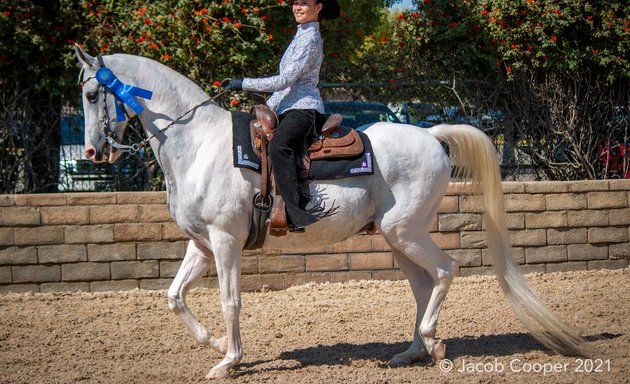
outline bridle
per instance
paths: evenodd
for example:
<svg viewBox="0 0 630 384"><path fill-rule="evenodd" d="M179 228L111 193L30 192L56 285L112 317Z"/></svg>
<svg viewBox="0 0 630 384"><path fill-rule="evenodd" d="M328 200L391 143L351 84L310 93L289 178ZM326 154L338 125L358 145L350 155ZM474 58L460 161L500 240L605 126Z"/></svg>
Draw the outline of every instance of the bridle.
<svg viewBox="0 0 630 384"><path fill-rule="evenodd" d="M144 109L135 100L132 96L137 95L141 97L150 99L153 92L120 83L115 87L102 80L102 77L112 76L111 78L117 80L114 74L105 65L102 56L97 56L100 67L99 71L105 69L109 72L104 76L100 76L99 72L94 76L83 79L84 69L81 70L79 82L82 88L89 80L95 79L99 82L98 91L102 96L103 113L99 123L101 130L101 136L105 139L112 149L112 154L119 150L135 155L150 142L151 139L164 132L186 116L202 106L215 101L227 93L229 90L224 90L189 109L155 133L140 141L129 145L125 145L120 143L116 134L111 127L107 102L107 94L111 94L114 98L117 111L117 121L125 121L131 119L126 109L131 103L131 107L138 114ZM120 85L128 95L124 95L127 102L120 97ZM136 95L133 91L137 91Z"/></svg>

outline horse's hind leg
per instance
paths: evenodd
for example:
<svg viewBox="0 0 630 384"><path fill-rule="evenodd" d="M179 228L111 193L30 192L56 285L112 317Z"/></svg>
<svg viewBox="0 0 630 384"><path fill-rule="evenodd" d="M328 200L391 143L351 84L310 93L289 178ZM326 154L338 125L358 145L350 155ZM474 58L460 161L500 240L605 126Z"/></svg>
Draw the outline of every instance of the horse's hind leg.
<svg viewBox="0 0 630 384"><path fill-rule="evenodd" d="M188 328L191 330L198 342L211 347L224 355L227 350L227 343L226 338L218 339L212 336L207 330L195 317L187 306L185 301L187 292L191 289L197 279L201 277L210 267L211 256L210 251L200 247L192 239L188 245L186 253L177 274L168 291L168 299L169 309L178 315Z"/></svg>
<svg viewBox="0 0 630 384"><path fill-rule="evenodd" d="M451 283L458 271L458 262L449 256L435 244L428 233L420 237L420 240L412 241L405 241L393 239L389 239L391 245L414 263L424 270L430 277L433 285L428 302L418 329L420 336L424 343L426 350L432 357L436 361L444 358L445 352L445 347L442 341L435 338L436 326L440 310Z"/></svg>
<svg viewBox="0 0 630 384"><path fill-rule="evenodd" d="M427 248L431 248L428 252L438 260L433 270L429 272L435 284L426 310L421 322L420 331L426 347L434 360L438 361L444 358L445 354L445 347L442 341L435 339L436 327L440 310L449 288L453 279L458 273L459 269L459 265L457 261L450 257L433 242L431 238L427 235L427 241L425 241Z"/></svg>
<svg viewBox="0 0 630 384"><path fill-rule="evenodd" d="M414 334L411 346L405 351L394 356L389 362L389 366L394 367L408 365L421 360L427 353L424 343L419 332L421 321L425 312L431 293L433 287L433 283L431 278L424 269L420 267L397 250L393 249L393 254L398 265L409 281L417 306L416 322L414 328Z"/></svg>

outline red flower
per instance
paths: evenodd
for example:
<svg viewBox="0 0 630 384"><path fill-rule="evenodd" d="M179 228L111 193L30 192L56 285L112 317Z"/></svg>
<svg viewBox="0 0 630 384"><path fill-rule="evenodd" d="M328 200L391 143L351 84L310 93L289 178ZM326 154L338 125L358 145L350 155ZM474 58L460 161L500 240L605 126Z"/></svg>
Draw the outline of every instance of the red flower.
<svg viewBox="0 0 630 384"><path fill-rule="evenodd" d="M488 10L483 10L482 13L484 15L488 15L489 11L488 13Z"/></svg>
<svg viewBox="0 0 630 384"><path fill-rule="evenodd" d="M10 12L8 11L4 11L3 14L3 16L8 17L10 14Z"/></svg>
<svg viewBox="0 0 630 384"><path fill-rule="evenodd" d="M166 60L168 60L172 58L172 56L167 54L163 54L165 55L162 55L162 58Z"/></svg>
<svg viewBox="0 0 630 384"><path fill-rule="evenodd" d="M556 42L557 41L557 37L554 35L552 35L551 38L552 41Z"/></svg>
<svg viewBox="0 0 630 384"><path fill-rule="evenodd" d="M213 84L214 86L218 87L223 83L220 81L215 81Z"/></svg>
<svg viewBox="0 0 630 384"><path fill-rule="evenodd" d="M150 25L151 23L152 25L152 20L150 19L146 19L145 21L144 19L144 24Z"/></svg>
<svg viewBox="0 0 630 384"><path fill-rule="evenodd" d="M159 47L155 44L152 44L148 47L151 49L156 49Z"/></svg>
<svg viewBox="0 0 630 384"><path fill-rule="evenodd" d="M431 0L424 0L424 4L429 4Z"/></svg>
<svg viewBox="0 0 630 384"><path fill-rule="evenodd" d="M140 43L144 42L145 39L142 37L138 37L136 40L136 42Z"/></svg>
<svg viewBox="0 0 630 384"><path fill-rule="evenodd" d="M239 103L239 101L237 100L231 100L230 105L235 106L237 106ZM281 1L283 0L278 0Z"/></svg>
<svg viewBox="0 0 630 384"><path fill-rule="evenodd" d="M458 24L458 23L454 21L450 23L449 26L451 28L456 28Z"/></svg>
<svg viewBox="0 0 630 384"><path fill-rule="evenodd" d="M592 21L593 17L594 16L591 15L587 16L587 20Z"/></svg>
<svg viewBox="0 0 630 384"><path fill-rule="evenodd" d="M242 25L241 24L237 22L237 23L234 24L235 27L239 29L240 29Z"/></svg>
<svg viewBox="0 0 630 384"><path fill-rule="evenodd" d="M203 8L199 10L199 13L202 14L207 14L208 10L207 12L207 9Z"/></svg>

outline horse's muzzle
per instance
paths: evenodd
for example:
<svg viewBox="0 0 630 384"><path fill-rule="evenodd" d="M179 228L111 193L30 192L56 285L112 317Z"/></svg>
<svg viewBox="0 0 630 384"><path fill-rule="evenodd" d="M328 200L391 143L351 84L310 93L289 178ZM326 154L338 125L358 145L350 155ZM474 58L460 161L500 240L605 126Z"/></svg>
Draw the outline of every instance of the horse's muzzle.
<svg viewBox="0 0 630 384"><path fill-rule="evenodd" d="M100 163L107 162L112 164L118 159L121 154L121 151L113 151L109 144L104 144L102 151L97 150L94 146L88 146L84 153L85 158L95 163Z"/></svg>

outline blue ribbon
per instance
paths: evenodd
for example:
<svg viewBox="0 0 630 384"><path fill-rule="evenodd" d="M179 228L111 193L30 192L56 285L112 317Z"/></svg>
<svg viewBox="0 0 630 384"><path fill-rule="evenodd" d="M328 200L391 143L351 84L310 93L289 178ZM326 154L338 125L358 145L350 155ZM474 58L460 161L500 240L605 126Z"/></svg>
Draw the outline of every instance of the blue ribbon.
<svg viewBox="0 0 630 384"><path fill-rule="evenodd" d="M152 97L152 91L122 83L113 73L109 68L101 67L96 74L96 78L98 82L108 88L115 96L119 100L130 107L136 114L140 114L145 109L135 100L134 96L150 100ZM123 121L126 119L125 114L121 106L116 102L116 113L118 121Z"/></svg>

